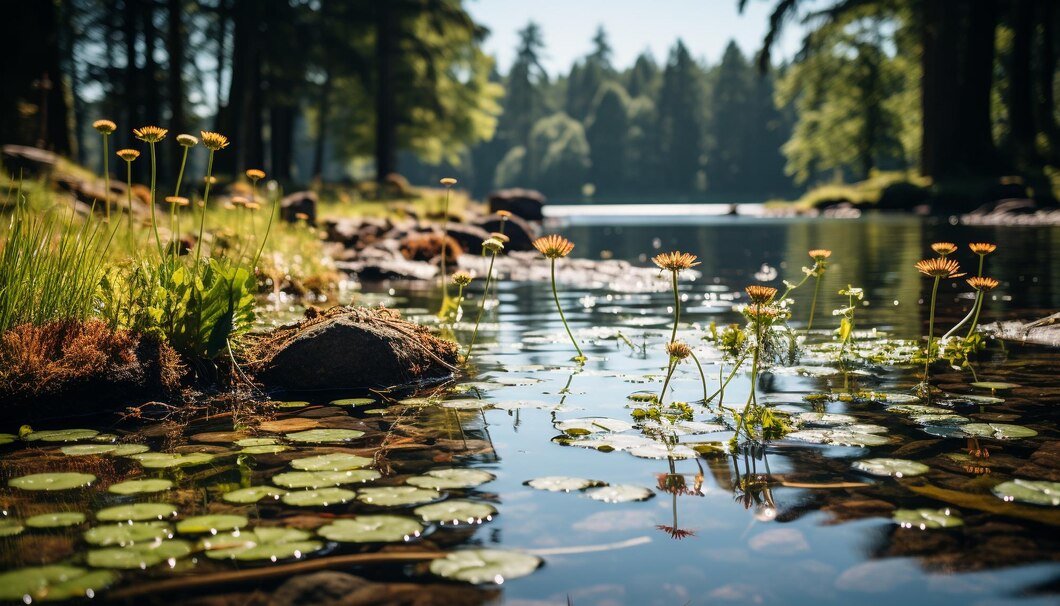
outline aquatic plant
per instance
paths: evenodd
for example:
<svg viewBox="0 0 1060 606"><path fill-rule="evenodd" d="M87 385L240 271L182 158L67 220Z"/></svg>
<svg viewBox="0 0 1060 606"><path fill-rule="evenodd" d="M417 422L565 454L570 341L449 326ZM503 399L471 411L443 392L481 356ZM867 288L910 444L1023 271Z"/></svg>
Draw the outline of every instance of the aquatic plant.
<svg viewBox="0 0 1060 606"><path fill-rule="evenodd" d="M957 261L940 256L936 258L918 261L915 266L919 272L926 276L933 278L933 284L929 310L928 342L925 356L924 379L922 385L926 387L931 362L934 358L934 323L937 292L940 281L944 278L951 279L963 276L959 271L960 267ZM948 251L950 246L956 249L954 245L944 246L938 246L945 243L937 243L931 246L935 250L937 245L939 248L935 252Z"/></svg>
<svg viewBox="0 0 1060 606"><path fill-rule="evenodd" d="M461 314L464 288L472 282L473 278L467 271L459 270L453 274L452 279L453 283L458 287L458 294L456 298L456 317L458 321Z"/></svg>
<svg viewBox="0 0 1060 606"><path fill-rule="evenodd" d="M503 235L505 231L506 224L512 215L511 211L504 210L500 210L496 213L500 219L499 233Z"/></svg>
<svg viewBox="0 0 1060 606"><path fill-rule="evenodd" d="M492 272L497 254L504 249L504 245L499 239L493 238L487 238L482 245L484 252L489 252L491 256L489 265L486 276L482 297L480 301L478 314L470 343L467 352L464 357L464 362L467 363L470 359L476 341L480 323L485 311L485 307L489 292L492 276Z"/></svg>
<svg viewBox="0 0 1060 606"><path fill-rule="evenodd" d="M110 196L111 194L109 176L109 136L115 132L117 127L113 121L105 119L101 119L93 122L92 127L101 134L102 140L102 156L105 182L104 189L105 219L109 222L110 218Z"/></svg>
<svg viewBox="0 0 1060 606"><path fill-rule="evenodd" d="M781 435L786 429L784 423L773 415L768 407L759 406L757 400L757 386L759 374L776 355L772 335L775 325L784 323L790 316L790 311L775 300L777 289L761 285L751 285L744 289L752 302L742 308L742 313L748 322L747 332L755 337L749 344L751 361L750 390L743 409L740 413L733 413L736 423L736 428L730 443L730 449L734 450L738 444L741 428L749 439L754 439L756 426L761 428L763 438L768 439Z"/></svg>
<svg viewBox="0 0 1060 606"><path fill-rule="evenodd" d="M811 329L814 318L817 300L821 281L827 268L827 259L831 256L832 252L826 249L815 249L808 252L810 257L814 259L815 265L807 276L813 275L815 282L814 292L811 304L806 331L808 334Z"/></svg>
<svg viewBox="0 0 1060 606"><path fill-rule="evenodd" d="M274 197L272 207L271 205L265 232L259 244L258 250L250 266L251 272L256 268L259 261L270 236L274 219L277 212L278 199ZM252 181L252 199L254 204L258 206L257 199L257 185L260 180L266 178L266 173L260 169L247 169L244 174ZM256 207L251 210L256 210L257 206Z"/></svg>
<svg viewBox="0 0 1060 606"><path fill-rule="evenodd" d="M985 276L978 276L967 279L967 284L976 291L975 310L975 314L972 319L966 339L971 339L975 333L985 294L993 290L1000 284L998 280Z"/></svg>
<svg viewBox="0 0 1060 606"><path fill-rule="evenodd" d="M145 142L149 145L151 159L150 188L150 200L149 202L151 214L152 227L160 258L164 257L163 249L157 227L155 203L157 166L156 151L155 145L164 139L169 130L160 127L151 125L132 130L134 135L138 139Z"/></svg>
<svg viewBox="0 0 1060 606"><path fill-rule="evenodd" d="M441 274L440 278L443 290L443 310L446 308L449 300L446 263L448 236L449 208L450 195L452 187L458 182L455 178L447 177L440 180L440 184L444 186L446 191L444 204L443 217L443 235L441 245Z"/></svg>
<svg viewBox="0 0 1060 606"><path fill-rule="evenodd" d="M700 264L697 260L697 255L676 251L668 253L659 254L652 258L654 264L664 271L670 271L672 275L672 286L674 297L674 323L671 335L670 342L675 342L680 316L680 297L678 287L678 278L681 271L687 270Z"/></svg>
<svg viewBox="0 0 1060 606"><path fill-rule="evenodd" d="M228 147L229 143L228 138L219 133L206 131L200 131L201 138L203 144L209 151L204 194L201 204L200 222L198 238L196 244L195 266L197 267L201 258L201 248L203 237L205 221L205 215L209 197L210 190L215 178L212 173L215 153L220 150Z"/></svg>
<svg viewBox="0 0 1060 606"><path fill-rule="evenodd" d="M551 285L555 303L562 322L571 341L578 354L573 360L583 364L586 359L571 331L565 317L557 292L555 268L557 259L565 257L573 250L574 244L568 240L555 234L535 239L532 244L540 252L551 262Z"/></svg>
<svg viewBox="0 0 1060 606"><path fill-rule="evenodd" d="M128 227L130 236L134 237L132 193L132 171L131 164L140 156L140 152L134 149L127 148L116 151L116 154L127 163L127 191L128 213Z"/></svg>
<svg viewBox="0 0 1060 606"><path fill-rule="evenodd" d="M846 306L832 311L833 315L841 317L840 324L836 332L840 341L840 346L837 357L838 363L842 366L844 359L844 354L848 345L852 342L855 325L855 315L856 309L855 300L862 301L864 297L864 292L862 288L854 287L848 284L847 288L839 291L838 294L848 297L848 302Z"/></svg>

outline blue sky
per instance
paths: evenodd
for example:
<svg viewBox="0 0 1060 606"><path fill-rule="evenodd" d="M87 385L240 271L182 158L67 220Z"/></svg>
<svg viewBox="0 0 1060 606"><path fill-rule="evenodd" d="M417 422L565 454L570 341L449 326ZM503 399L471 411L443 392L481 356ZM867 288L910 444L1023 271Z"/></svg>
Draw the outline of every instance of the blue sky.
<svg viewBox="0 0 1060 606"><path fill-rule="evenodd" d="M613 64L620 69L631 65L641 52L649 49L659 63L663 63L676 38L681 38L696 58L713 63L718 61L730 39L734 39L748 56L759 50L775 0L750 0L742 16L737 10L737 0L469 0L465 5L475 20L491 29L491 34L484 45L485 50L497 58L499 70L506 73L512 62L518 42L517 31L532 19L542 27L545 45L544 66L551 75L567 71L573 62L590 51L592 38L598 26L603 25L608 33L613 50ZM775 55L790 56L798 49L801 40L801 29L796 21L788 25Z"/></svg>

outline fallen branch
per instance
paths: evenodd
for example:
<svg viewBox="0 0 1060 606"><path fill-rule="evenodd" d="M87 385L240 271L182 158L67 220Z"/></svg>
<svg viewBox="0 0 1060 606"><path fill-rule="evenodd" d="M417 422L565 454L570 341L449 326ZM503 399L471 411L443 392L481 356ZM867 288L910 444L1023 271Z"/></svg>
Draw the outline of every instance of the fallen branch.
<svg viewBox="0 0 1060 606"><path fill-rule="evenodd" d="M849 488L858 488L871 486L867 483L853 482L819 483L809 483L799 482L781 481L780 485L784 487L811 489L826 489Z"/></svg>

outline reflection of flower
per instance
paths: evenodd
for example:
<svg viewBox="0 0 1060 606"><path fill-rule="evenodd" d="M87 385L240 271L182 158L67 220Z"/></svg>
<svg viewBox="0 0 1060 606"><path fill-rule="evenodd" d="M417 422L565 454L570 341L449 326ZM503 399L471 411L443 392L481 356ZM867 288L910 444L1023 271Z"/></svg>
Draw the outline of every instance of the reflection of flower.
<svg viewBox="0 0 1060 606"><path fill-rule="evenodd" d="M694 530L687 530L665 525L656 525L657 529L665 531L673 538L678 540L695 535L696 534Z"/></svg>
<svg viewBox="0 0 1060 606"><path fill-rule="evenodd" d="M682 474L664 473L657 474L657 487L660 491L675 495L691 494L687 487L687 482Z"/></svg>

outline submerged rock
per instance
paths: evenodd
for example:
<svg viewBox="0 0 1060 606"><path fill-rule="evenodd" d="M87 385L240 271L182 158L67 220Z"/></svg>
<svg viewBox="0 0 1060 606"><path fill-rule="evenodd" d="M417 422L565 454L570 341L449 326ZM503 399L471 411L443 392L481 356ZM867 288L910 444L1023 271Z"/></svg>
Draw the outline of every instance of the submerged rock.
<svg viewBox="0 0 1060 606"><path fill-rule="evenodd" d="M287 391L330 390L349 388L382 387L445 379L454 372L457 359L457 344L434 337L426 328L401 319L396 311L383 308L336 307L320 314L254 339L247 348L248 368L265 387Z"/></svg>

